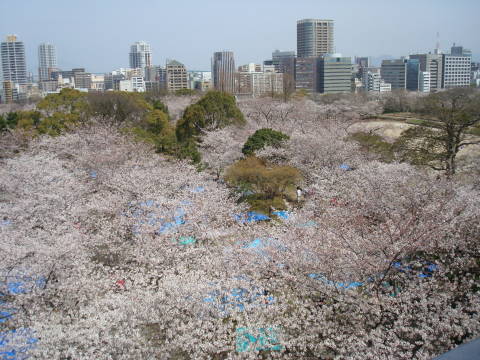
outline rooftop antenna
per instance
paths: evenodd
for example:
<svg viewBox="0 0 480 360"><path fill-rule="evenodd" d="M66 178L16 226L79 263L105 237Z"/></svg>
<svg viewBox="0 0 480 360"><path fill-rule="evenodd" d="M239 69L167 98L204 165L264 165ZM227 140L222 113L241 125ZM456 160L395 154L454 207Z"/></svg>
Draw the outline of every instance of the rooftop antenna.
<svg viewBox="0 0 480 360"><path fill-rule="evenodd" d="M439 54L440 52L440 42L439 38L440 38L439 32L437 32L436 37L437 41L436 44L436 48L434 52L435 54Z"/></svg>

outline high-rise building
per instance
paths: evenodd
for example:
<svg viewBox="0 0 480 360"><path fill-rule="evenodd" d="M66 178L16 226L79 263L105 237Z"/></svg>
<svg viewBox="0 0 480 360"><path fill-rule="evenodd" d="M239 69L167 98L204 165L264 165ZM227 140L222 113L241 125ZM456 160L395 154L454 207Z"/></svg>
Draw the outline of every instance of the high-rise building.
<svg viewBox="0 0 480 360"><path fill-rule="evenodd" d="M300 58L321 56L325 54L330 54L334 53L334 20L310 19L304 19L297 21L297 56Z"/></svg>
<svg viewBox="0 0 480 360"><path fill-rule="evenodd" d="M430 72L430 91L437 91L442 88L443 70L443 58L442 54L432 54L416 54L408 56L411 59L418 59L420 64L420 72Z"/></svg>
<svg viewBox="0 0 480 360"><path fill-rule="evenodd" d="M135 42L130 48L129 58L130 64L130 68L139 68L143 69L152 65L151 48L149 44L143 41Z"/></svg>
<svg viewBox="0 0 480 360"><path fill-rule="evenodd" d="M233 52L229 51L223 51L221 52L215 52L212 59L212 70L213 84L215 89L221 91L233 93L235 89L235 67L234 56Z"/></svg>
<svg viewBox="0 0 480 360"><path fill-rule="evenodd" d="M384 81L391 84L392 90L397 89L406 89L407 79L407 63L405 59L398 59L394 60L383 60L381 66L381 76Z"/></svg>
<svg viewBox="0 0 480 360"><path fill-rule="evenodd" d="M166 68L166 80L167 90L170 92L174 92L181 89L188 89L188 76L186 67L181 63L175 60L167 61Z"/></svg>
<svg viewBox="0 0 480 360"><path fill-rule="evenodd" d="M45 43L39 45L38 51L39 67L39 81L44 81L51 80L51 75L53 71L57 71L57 64L56 49L54 45Z"/></svg>
<svg viewBox="0 0 480 360"><path fill-rule="evenodd" d="M23 42L17 40L16 35L8 35L5 42L1 43L0 47L3 81L10 81L16 84L27 84L27 76L25 56L25 50Z"/></svg>
<svg viewBox="0 0 480 360"><path fill-rule="evenodd" d="M412 91L418 91L419 89L419 79L420 67L419 60L417 59L410 59L406 60L407 69L406 82L406 89Z"/></svg>
<svg viewBox="0 0 480 360"><path fill-rule="evenodd" d="M319 79L318 90L321 93L336 93L351 92L352 84L351 57L333 56L324 56L319 58L318 69L318 81Z"/></svg>

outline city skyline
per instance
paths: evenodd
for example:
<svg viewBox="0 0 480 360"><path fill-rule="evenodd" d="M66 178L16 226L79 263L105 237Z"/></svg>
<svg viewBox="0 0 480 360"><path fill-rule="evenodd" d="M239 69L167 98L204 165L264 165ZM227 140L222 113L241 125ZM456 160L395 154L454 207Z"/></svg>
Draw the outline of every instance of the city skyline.
<svg viewBox="0 0 480 360"><path fill-rule="evenodd" d="M296 50L296 20L307 18L331 19L335 21L335 51L345 56L370 56L374 58L391 57L433 51L437 40L436 33L440 32L441 49L448 50L454 42L472 50L474 60L479 59L480 45L475 35L476 14L480 8L479 2L464 0L451 4L447 1L426 1L420 2L407 1L400 4L389 4L376 0L361 5L349 0L339 5L332 4L322 5L314 1L301 1L289 6L278 6L277 2L266 0L259 4L248 0L240 6L214 0L201 4L191 1L183 1L187 8L181 22L160 15L169 12L173 5L140 1L142 21L133 27L125 25L132 16L125 1L116 2L106 1L99 4L92 1L85 1L80 4L49 1L42 4L29 0L18 3L0 3L0 35L16 34L25 45L28 72L36 73L38 61L36 55L39 44L47 42L57 47L58 66L63 69L83 67L94 73L101 73L128 66L127 54L132 43L143 39L152 46L153 65L164 65L167 58L174 58L185 64L188 69L209 70L211 54L222 49L234 51L237 64L262 61L269 58L273 50ZM45 17L49 22L49 27L44 26ZM231 16L238 12L244 16ZM214 5L215 12L208 10ZM74 13L75 17L66 15Z"/></svg>

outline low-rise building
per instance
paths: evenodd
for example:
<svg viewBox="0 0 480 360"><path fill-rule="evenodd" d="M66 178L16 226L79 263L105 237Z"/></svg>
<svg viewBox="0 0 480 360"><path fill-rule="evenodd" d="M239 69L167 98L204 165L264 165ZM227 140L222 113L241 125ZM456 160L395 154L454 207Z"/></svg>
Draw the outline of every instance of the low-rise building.
<svg viewBox="0 0 480 360"><path fill-rule="evenodd" d="M431 90L431 77L429 72L424 71L419 73L419 90L420 92L429 93Z"/></svg>
<svg viewBox="0 0 480 360"><path fill-rule="evenodd" d="M461 53L459 49L462 49L462 47L457 47L453 46L452 49L452 54L443 54L443 70L442 87L444 88L469 87L471 82L471 52L463 55L463 49Z"/></svg>
<svg viewBox="0 0 480 360"><path fill-rule="evenodd" d="M318 89L320 93L330 94L331 93L337 93L352 92L352 66L350 57L342 57L340 54L320 57L318 65L319 77L319 84Z"/></svg>

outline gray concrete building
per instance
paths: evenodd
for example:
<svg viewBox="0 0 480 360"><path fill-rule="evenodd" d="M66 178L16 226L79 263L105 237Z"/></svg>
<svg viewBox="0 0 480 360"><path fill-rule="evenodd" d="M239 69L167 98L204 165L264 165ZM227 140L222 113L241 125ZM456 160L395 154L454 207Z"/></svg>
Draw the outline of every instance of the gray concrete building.
<svg viewBox="0 0 480 360"><path fill-rule="evenodd" d="M0 52L2 68L3 81L10 81L14 84L27 84L27 76L25 54L25 50L23 42L19 41L18 40L16 35L8 35L5 42L0 43Z"/></svg>
<svg viewBox="0 0 480 360"><path fill-rule="evenodd" d="M392 90L399 89L406 89L407 81L407 64L405 59L398 59L394 60L383 60L381 66L381 76L384 81L391 84Z"/></svg>
<svg viewBox="0 0 480 360"><path fill-rule="evenodd" d="M420 72L430 72L430 91L432 92L437 91L442 88L443 70L443 54L430 54L414 54L409 56L410 59L418 59L420 64Z"/></svg>
<svg viewBox="0 0 480 360"><path fill-rule="evenodd" d="M75 89L89 89L91 88L92 80L92 74L88 72L84 72L76 71L75 70L74 75Z"/></svg>
<svg viewBox="0 0 480 360"><path fill-rule="evenodd" d="M335 52L334 45L334 20L310 19L305 19L297 21L297 55L299 58L316 57L326 54L330 54Z"/></svg>
<svg viewBox="0 0 480 360"><path fill-rule="evenodd" d="M221 52L215 52L212 59L212 73L213 85L215 89L221 91L231 93L233 94L235 91L235 69L234 53L231 51L223 51Z"/></svg>
<svg viewBox="0 0 480 360"><path fill-rule="evenodd" d="M296 73L295 86L296 90L304 90L309 93L313 93L318 92L318 75L319 57L304 57L296 59Z"/></svg>
<svg viewBox="0 0 480 360"><path fill-rule="evenodd" d="M188 89L188 76L186 67L181 63L175 60L167 61L166 68L166 84L168 92L174 92L178 90L184 89Z"/></svg>
<svg viewBox="0 0 480 360"><path fill-rule="evenodd" d="M350 57L332 56L324 56L319 59L318 66L318 91L325 94L338 93L351 92L352 88L352 65Z"/></svg>

